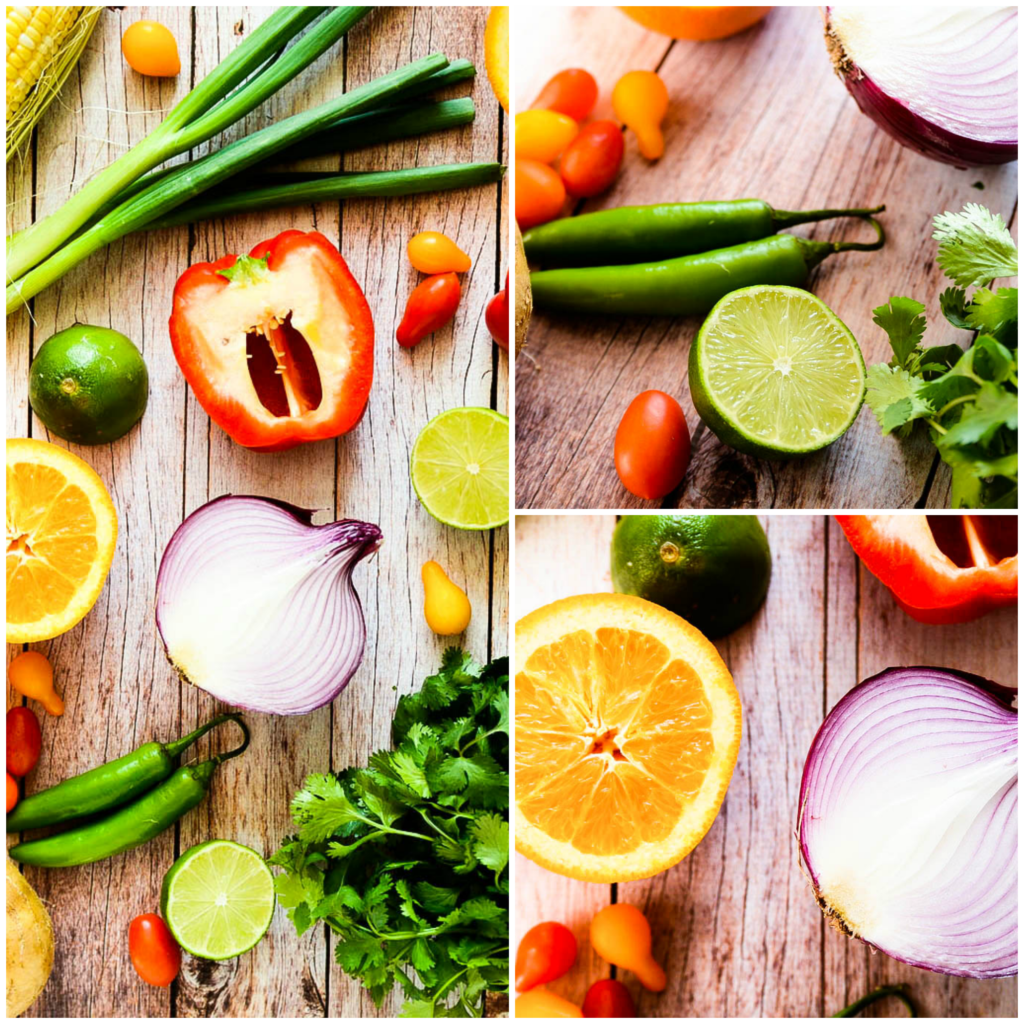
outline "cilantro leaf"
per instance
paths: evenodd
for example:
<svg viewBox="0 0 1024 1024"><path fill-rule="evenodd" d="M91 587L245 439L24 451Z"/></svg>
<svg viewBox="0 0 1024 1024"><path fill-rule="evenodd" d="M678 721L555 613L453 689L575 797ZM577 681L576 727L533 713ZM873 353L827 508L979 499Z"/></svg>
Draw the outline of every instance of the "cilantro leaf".
<svg viewBox="0 0 1024 1024"><path fill-rule="evenodd" d="M967 321L967 303L965 289L956 287L949 287L940 294L940 308L946 319L955 326L961 329L970 330L970 326Z"/></svg>
<svg viewBox="0 0 1024 1024"><path fill-rule="evenodd" d="M897 366L905 366L921 342L926 325L925 306L915 300L903 297L891 297L888 304L873 309L873 321L886 332L895 355L894 361Z"/></svg>
<svg viewBox="0 0 1024 1024"><path fill-rule="evenodd" d="M473 847L474 854L481 863L497 872L502 871L508 863L509 855L509 823L495 814L484 814L471 825L471 832L476 840Z"/></svg>
<svg viewBox="0 0 1024 1024"><path fill-rule="evenodd" d="M1018 300L1016 288L1001 287L995 293L982 287L975 292L967 314L967 322L970 329L1001 338L1009 326L1017 323Z"/></svg>
<svg viewBox="0 0 1024 1024"><path fill-rule="evenodd" d="M362 819L359 811L346 794L341 781L334 776L320 774L307 777L305 788L294 797L291 806L293 818L300 827L299 835L304 841L316 842L328 839L342 826Z"/></svg>
<svg viewBox="0 0 1024 1024"><path fill-rule="evenodd" d="M1017 428L1017 398L991 382L984 382L977 392L973 402L965 406L958 422L939 438L936 445L941 449L979 443L986 444L1000 428L1006 427L1014 432Z"/></svg>
<svg viewBox="0 0 1024 1024"><path fill-rule="evenodd" d="M882 429L883 434L888 434L899 428L909 427L915 419L931 414L932 408L922 395L925 383L920 377L912 376L907 370L900 367L895 369L886 364L876 364L868 370L866 380L866 402L874 413Z"/></svg>
<svg viewBox="0 0 1024 1024"><path fill-rule="evenodd" d="M1018 264L1017 249L1002 217L975 203L967 203L959 213L946 212L935 217L933 238L939 242L937 261L948 277L964 288L984 284L994 278L1016 276Z"/></svg>

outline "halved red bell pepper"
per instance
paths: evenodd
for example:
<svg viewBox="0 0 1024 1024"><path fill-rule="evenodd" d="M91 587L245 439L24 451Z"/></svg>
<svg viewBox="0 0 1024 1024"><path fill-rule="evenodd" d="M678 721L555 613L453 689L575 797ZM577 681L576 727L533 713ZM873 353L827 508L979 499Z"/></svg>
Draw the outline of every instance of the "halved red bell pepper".
<svg viewBox="0 0 1024 1024"><path fill-rule="evenodd" d="M281 450L305 442L338 436L354 428L365 411L372 382L374 331L371 311L362 291L336 247L321 233L288 230L254 247L247 256L229 255L213 263L199 263L185 270L175 286L170 331L175 357L207 415L240 444L261 451Z"/></svg>
<svg viewBox="0 0 1024 1024"><path fill-rule="evenodd" d="M1016 604L1018 567L1016 516L839 515L835 517L866 568L891 590L898 604L918 622L945 624L967 622L1002 606Z"/></svg>

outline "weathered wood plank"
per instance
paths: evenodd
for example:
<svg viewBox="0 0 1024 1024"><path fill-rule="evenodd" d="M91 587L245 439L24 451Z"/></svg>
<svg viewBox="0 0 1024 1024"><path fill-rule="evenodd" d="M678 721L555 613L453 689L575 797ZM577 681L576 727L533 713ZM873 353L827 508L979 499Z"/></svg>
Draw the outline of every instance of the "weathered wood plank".
<svg viewBox="0 0 1024 1024"><path fill-rule="evenodd" d="M649 33L646 59L634 50L630 67L657 68L673 97L666 123L666 157L652 165L638 157L627 132L627 156L620 179L606 195L585 205L586 210L636 203L758 196L785 210L887 204L886 224L889 240L881 253L836 255L814 272L809 286L844 320L858 339L869 364L891 356L885 335L871 322L871 310L894 294L908 294L927 303L933 345L955 340L958 332L941 321L937 298L945 284L930 239L932 215L979 199L1008 218L1016 196L1016 166L960 171L927 160L899 146L863 117L833 74L822 42L819 16L810 8L778 8L758 27L719 43L674 43ZM824 453L792 463L769 463L734 453L703 428L691 404L685 362L700 319L584 317L535 313L528 344L535 362L520 360L517 399L517 507L653 507L628 495L617 478L611 456L615 428L631 398L649 387L667 391L681 402L694 436L693 458L685 483L662 504L683 507L910 507L922 497L931 464L930 446L923 435L901 443L881 437L871 412L865 409L847 435ZM543 75L563 66L587 66L607 92L624 69L620 60L602 61L603 48L635 28L614 8L586 8L559 14L561 21L517 50L518 102L528 106ZM860 237L866 227L835 222L795 229L798 235L832 239Z"/></svg>

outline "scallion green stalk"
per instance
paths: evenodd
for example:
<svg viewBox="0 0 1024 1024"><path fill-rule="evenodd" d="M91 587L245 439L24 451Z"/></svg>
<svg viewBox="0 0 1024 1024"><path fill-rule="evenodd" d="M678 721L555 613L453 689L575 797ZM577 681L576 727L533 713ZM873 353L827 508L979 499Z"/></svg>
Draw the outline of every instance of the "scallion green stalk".
<svg viewBox="0 0 1024 1024"><path fill-rule="evenodd" d="M140 230L153 230L258 210L344 199L399 196L492 184L500 181L505 169L500 163L483 162L410 168L389 171L340 174L295 172L270 174L261 179L262 187L232 192L206 194L199 200L180 206L167 215L144 225Z"/></svg>
<svg viewBox="0 0 1024 1024"><path fill-rule="evenodd" d="M323 7L283 7L276 10L208 76L178 103L156 130L98 174L57 211L7 240L7 280L18 280L53 254L107 202L148 170L206 140L235 123L320 56L371 9L366 7L334 7L312 30L274 61L267 60L322 13ZM249 81L244 81L251 73L260 69Z"/></svg>
<svg viewBox="0 0 1024 1024"><path fill-rule="evenodd" d="M114 241L169 213L173 209L233 175L267 159L342 117L353 115L394 100L410 84L421 81L445 67L448 63L443 54L434 54L378 78L312 110L297 114L235 141L202 159L182 166L120 205L55 252L46 260L9 284L7 290L7 314L53 283L88 256Z"/></svg>

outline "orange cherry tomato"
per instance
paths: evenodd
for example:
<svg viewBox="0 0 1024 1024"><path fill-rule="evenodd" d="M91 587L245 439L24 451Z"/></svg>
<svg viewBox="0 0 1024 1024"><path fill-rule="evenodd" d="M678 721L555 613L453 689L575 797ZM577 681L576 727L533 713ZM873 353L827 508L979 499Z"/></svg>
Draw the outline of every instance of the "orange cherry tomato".
<svg viewBox="0 0 1024 1024"><path fill-rule="evenodd" d="M65 707L64 702L54 689L52 666L46 657L38 651L25 651L15 657L8 667L8 679L12 687L24 696L40 702L49 714L59 716L63 714Z"/></svg>
<svg viewBox="0 0 1024 1024"><path fill-rule="evenodd" d="M176 40L168 28L162 24L154 21L142 20L131 24L122 35L122 52L126 61L134 70L143 75L153 77L174 77L181 71L181 65Z"/></svg>
<svg viewBox="0 0 1024 1024"><path fill-rule="evenodd" d="M623 158L624 142L621 128L616 122L608 120L598 120L585 125L563 154L560 165L560 173L568 194L575 198L593 197L605 191L616 178Z"/></svg>
<svg viewBox="0 0 1024 1024"><path fill-rule="evenodd" d="M520 1018L583 1018L583 1012L578 1006L558 995L545 989L537 988L520 995L515 1001L515 1017Z"/></svg>
<svg viewBox="0 0 1024 1024"><path fill-rule="evenodd" d="M584 1017L593 1018L632 1018L636 1016L635 1005L631 995L624 985L617 980L608 978L595 982L589 989L584 1000L582 1007Z"/></svg>
<svg viewBox="0 0 1024 1024"><path fill-rule="evenodd" d="M7 805L6 810L8 813L14 809L19 799L18 783L8 770L7 775Z"/></svg>
<svg viewBox="0 0 1024 1024"><path fill-rule="evenodd" d="M528 930L518 945L515 968L515 986L518 991L525 991L559 978L570 970L575 962L577 954L577 944L573 933L565 926L556 922L542 922Z"/></svg>
<svg viewBox="0 0 1024 1024"><path fill-rule="evenodd" d="M505 352L509 352L509 310L508 297L509 275L507 271L505 287L490 300L485 311L485 323L493 339Z"/></svg>
<svg viewBox="0 0 1024 1024"><path fill-rule="evenodd" d="M545 164L536 161L517 158L515 162L515 214L518 225L523 230L552 220L561 212L566 196L565 187L558 173Z"/></svg>
<svg viewBox="0 0 1024 1024"><path fill-rule="evenodd" d="M593 76L584 69L570 68L559 72L548 81L533 104L533 108L553 110L566 115L577 122L582 122L591 112L596 102L598 94L598 86Z"/></svg>
<svg viewBox="0 0 1024 1024"><path fill-rule="evenodd" d="M666 85L656 73L648 71L631 71L622 76L613 88L612 101L615 116L636 134L640 153L649 160L655 160L661 157L664 151L664 140L660 125L667 112L669 99Z"/></svg>
<svg viewBox="0 0 1024 1024"><path fill-rule="evenodd" d="M667 982L665 972L651 955L651 930L645 915L635 906L623 903L608 905L592 918L590 934L592 946L597 954L607 961L632 972L648 990L659 992L664 990Z"/></svg>
<svg viewBox="0 0 1024 1024"><path fill-rule="evenodd" d="M550 110L533 109L517 114L515 118L515 155L520 158L537 160L546 164L551 164L557 159L577 135L579 128L576 121L566 115Z"/></svg>
<svg viewBox="0 0 1024 1024"><path fill-rule="evenodd" d="M413 236L407 244L407 253L410 261L414 268L424 274L441 274L451 272L464 273L470 270L472 260L456 243L442 233L434 231L424 231Z"/></svg>
<svg viewBox="0 0 1024 1024"><path fill-rule="evenodd" d="M396 339L402 347L412 348L426 337L446 325L454 316L460 299L461 289L457 275L451 272L428 277L417 286L409 297L403 318L396 332Z"/></svg>
<svg viewBox="0 0 1024 1024"><path fill-rule="evenodd" d="M38 762L41 750L41 730L37 719L32 710L24 706L17 706L8 710L7 715L6 747L7 753L7 771L14 776L24 777L33 769Z"/></svg>
<svg viewBox="0 0 1024 1024"><path fill-rule="evenodd" d="M129 925L129 955L134 968L143 981L153 986L164 987L170 985L179 973L182 959L181 950L165 923L158 915L150 913L135 917Z"/></svg>
<svg viewBox="0 0 1024 1024"><path fill-rule="evenodd" d="M617 429L614 445L614 459L617 472L624 486L634 495L651 500L660 499L677 487L684 477L690 459L691 441L684 414L676 399L660 391L648 390L635 397L626 410Z"/></svg>

